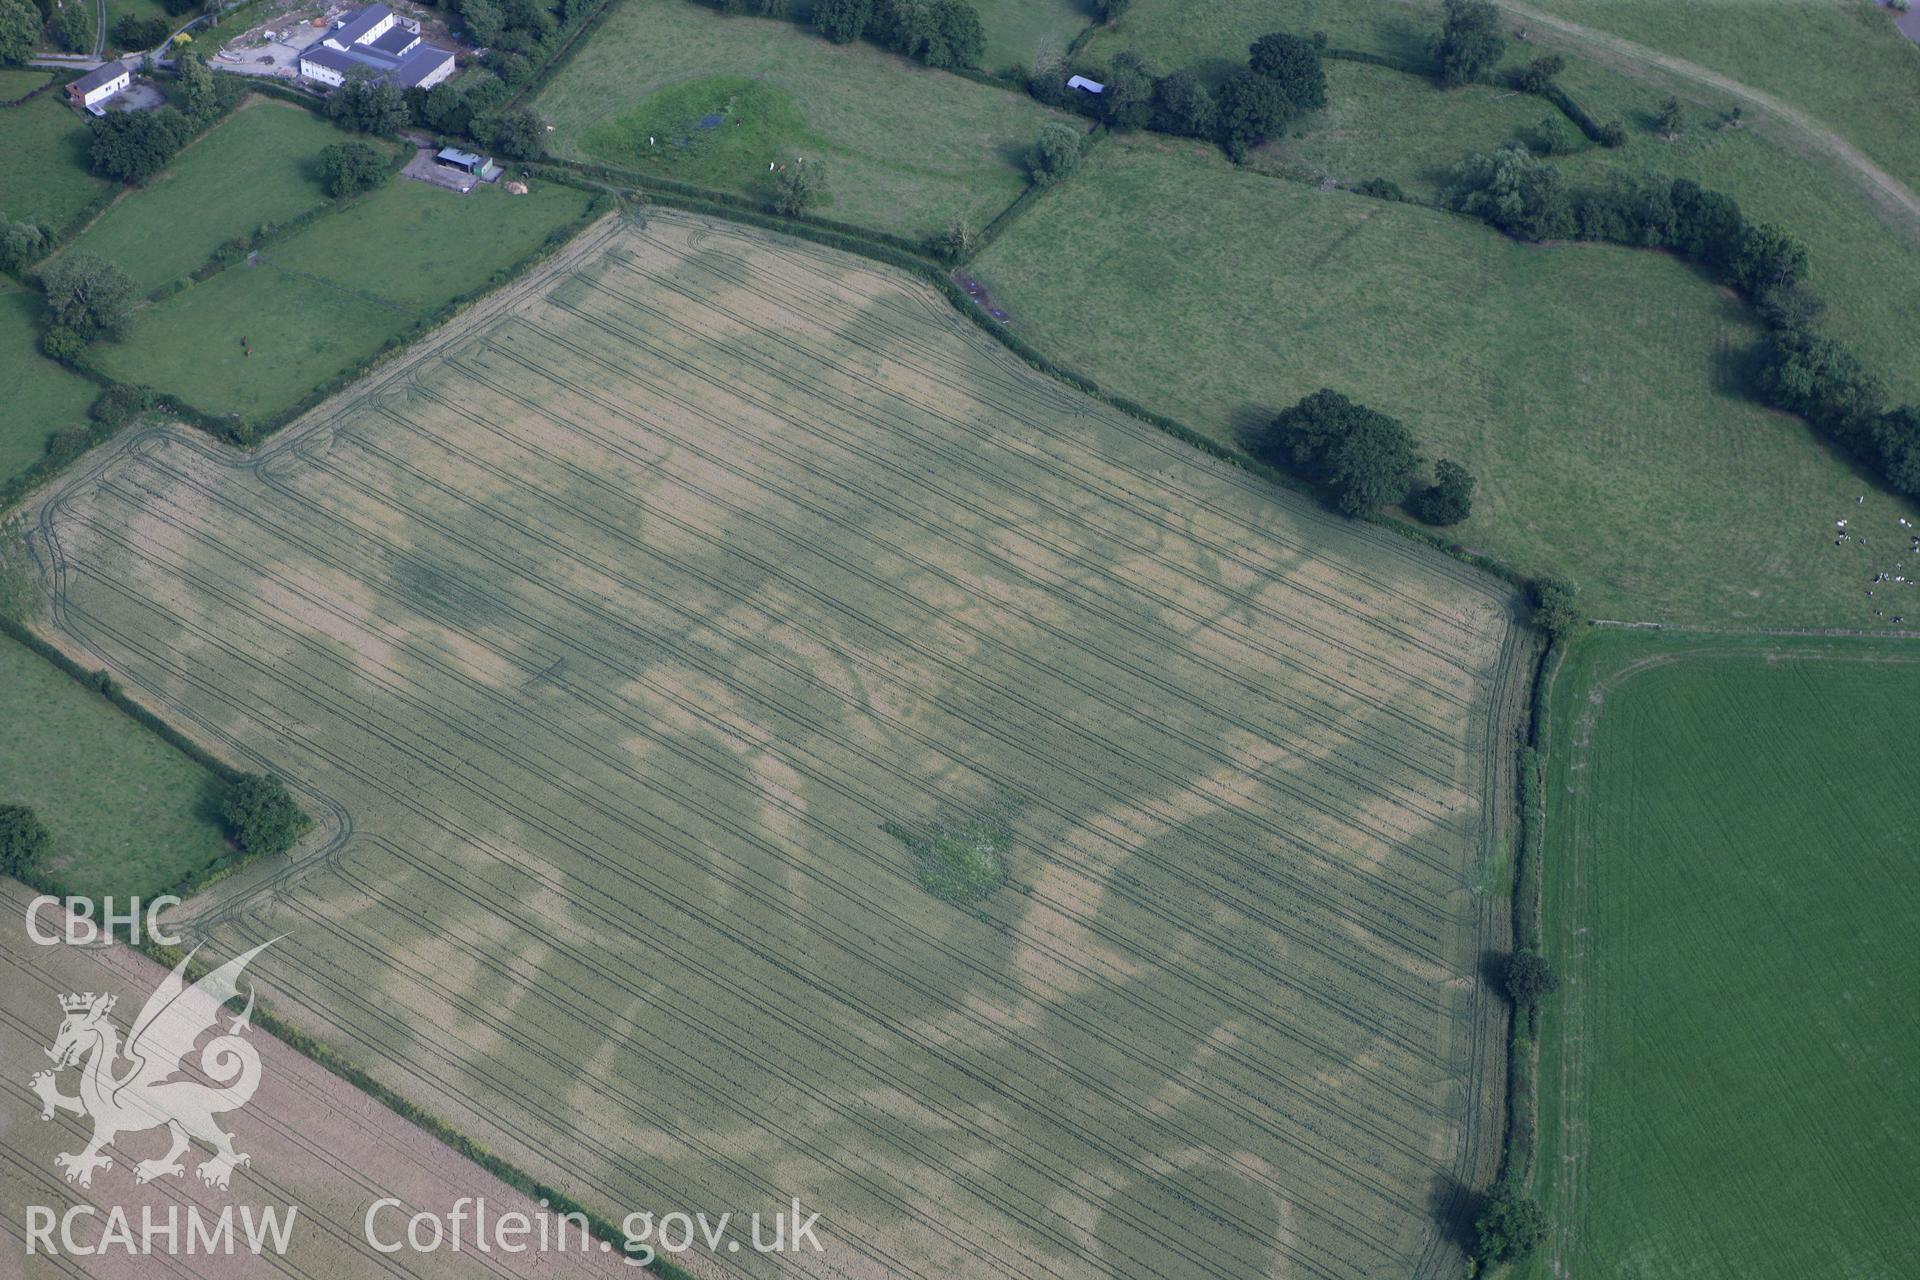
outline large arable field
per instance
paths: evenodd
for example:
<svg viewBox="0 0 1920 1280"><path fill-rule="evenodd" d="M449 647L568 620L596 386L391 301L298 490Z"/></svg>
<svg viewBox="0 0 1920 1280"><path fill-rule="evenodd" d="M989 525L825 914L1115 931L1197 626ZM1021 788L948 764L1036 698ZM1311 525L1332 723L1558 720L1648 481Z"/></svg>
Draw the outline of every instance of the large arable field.
<svg viewBox="0 0 1920 1280"><path fill-rule="evenodd" d="M88 357L113 378L171 393L202 410L256 420L292 407L316 387L365 361L387 341L451 300L481 287L584 213L590 197L574 188L537 181L531 194L515 198L490 185L464 196L418 181L397 178L381 189L265 248L254 263L238 265L137 312L127 339L95 344Z"/></svg>
<svg viewBox="0 0 1920 1280"><path fill-rule="evenodd" d="M1920 1184L1920 1077L1912 1061L1920 1030L1911 977L1920 967L1913 855L1920 758L1910 747L1920 711L1920 653L1910 643L1610 634L1593 635L1574 647L1553 685L1545 917L1549 953L1564 982L1543 1024L1540 1190L1557 1228L1532 1275L1787 1280L1817 1275L1886 1280L1913 1274L1913 1187Z"/></svg>
<svg viewBox="0 0 1920 1280"><path fill-rule="evenodd" d="M941 229L956 215L984 227L1028 185L1023 153L1048 119L1065 119L1022 94L927 68L862 42L836 46L803 24L723 15L690 0L624 0L586 46L543 89L532 107L554 127L547 146L559 156L607 163L712 187L765 195L769 163L792 164L804 158L828 165L831 201L816 211L824 216L918 239Z"/></svg>
<svg viewBox="0 0 1920 1280"><path fill-rule="evenodd" d="M324 825L297 858L248 870L189 905L187 927L227 950L287 934L257 965L281 1011L537 1177L601 1209L818 1209L825 1254L719 1256L729 1274L1046 1277L1447 1275L1462 1185L1484 1185L1497 1152L1501 1018L1478 978L1484 949L1502 946L1500 793L1531 644L1510 626L1506 586L1379 528L1340 521L1032 371L926 288L852 256L683 215L602 221L550 263L246 457L179 430L151 429L113 443L34 507L34 541L55 568L50 638L222 752L257 759L291 779Z"/></svg>
<svg viewBox="0 0 1920 1280"><path fill-rule="evenodd" d="M1762 410L1745 392L1744 369L1759 332L1740 304L1670 256L1604 245L1524 246L1473 220L1238 171L1212 148L1145 137L1103 140L1071 178L1035 203L971 265L1029 342L1101 383L1223 441L1240 440L1295 400L1326 385L1405 419L1431 457L1455 457L1480 477L1473 518L1448 534L1530 572L1562 572L1578 579L1586 610L1609 617L1874 626L1867 552L1832 546L1832 520L1851 513L1886 523L1918 513L1832 454L1801 422Z"/></svg>
<svg viewBox="0 0 1920 1280"><path fill-rule="evenodd" d="M28 804L48 828L53 844L39 870L88 894L126 896L159 894L232 852L217 819L220 783L212 773L18 641L0 633L0 723L8 726L0 745L0 804Z"/></svg>
<svg viewBox="0 0 1920 1280"><path fill-rule="evenodd" d="M119 201L72 243L72 250L96 253L123 266L142 294L179 279L206 264L225 240L258 232L265 224L284 222L327 202L319 180L319 152L344 136L320 116L286 103L257 99L238 109L183 151L167 170Z"/></svg>

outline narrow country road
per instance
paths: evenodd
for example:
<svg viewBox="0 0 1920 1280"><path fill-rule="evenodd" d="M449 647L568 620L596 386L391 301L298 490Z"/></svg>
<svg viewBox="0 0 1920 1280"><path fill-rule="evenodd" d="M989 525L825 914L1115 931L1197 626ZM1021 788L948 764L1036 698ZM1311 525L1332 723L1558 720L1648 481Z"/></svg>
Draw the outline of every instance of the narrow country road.
<svg viewBox="0 0 1920 1280"><path fill-rule="evenodd" d="M1650 65L1687 80L1719 90L1760 111L1800 135L1805 142L1835 157L1884 203L1903 215L1907 230L1920 233L1920 196L1824 123L1775 97L1701 65L1611 34L1595 30L1549 12L1509 0L1495 0L1501 8L1555 34L1569 44L1583 49L1600 60Z"/></svg>

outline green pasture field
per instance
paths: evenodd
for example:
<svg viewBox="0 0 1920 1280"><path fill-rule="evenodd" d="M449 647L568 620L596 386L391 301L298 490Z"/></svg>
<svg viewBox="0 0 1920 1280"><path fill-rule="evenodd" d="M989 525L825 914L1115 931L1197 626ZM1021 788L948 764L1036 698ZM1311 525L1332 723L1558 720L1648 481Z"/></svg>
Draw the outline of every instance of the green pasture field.
<svg viewBox="0 0 1920 1280"><path fill-rule="evenodd" d="M1032 68L1037 54L1062 55L1077 36L1096 21L1090 0L973 0L986 32L986 48L981 67L989 72L1026 72Z"/></svg>
<svg viewBox="0 0 1920 1280"><path fill-rule="evenodd" d="M0 102L13 102L46 84L52 77L52 71L23 67L0 69Z"/></svg>
<svg viewBox="0 0 1920 1280"><path fill-rule="evenodd" d="M8 727L0 739L0 803L24 803L33 808L52 836L51 852L39 869L89 895L153 895L179 884L185 877L232 853L217 816L222 784L212 773L13 638L0 633L0 722Z"/></svg>
<svg viewBox="0 0 1920 1280"><path fill-rule="evenodd" d="M1546 115L1565 121L1556 108L1541 99L1479 85L1446 92L1425 78L1370 64L1330 60L1327 64L1329 108L1297 120L1288 136L1254 149L1250 163L1255 170L1316 182L1326 176L1345 186L1373 178L1390 178L1412 197L1437 200L1459 160L1474 152L1490 150L1533 130Z"/></svg>
<svg viewBox="0 0 1920 1280"><path fill-rule="evenodd" d="M296 927L301 941L254 962L277 1011L504 1158L613 1218L694 1188L741 1211L818 1203L826 1255L851 1274L1086 1278L1191 1275L1194 1256L1235 1277L1451 1274L1458 1188L1492 1177L1500 1102L1475 1085L1501 1020L1475 976L1505 900L1473 891L1506 830L1481 797L1497 792L1529 663L1505 584L1380 528L1348 523L1043 376L981 333L928 286L859 258L723 222L655 210L601 220L566 249L243 459L186 430L125 441L35 505L64 569L49 639L96 652L128 688L223 752L255 752L346 828L324 865L264 862L201 895L185 923L223 951Z"/></svg>
<svg viewBox="0 0 1920 1280"><path fill-rule="evenodd" d="M256 98L183 150L170 168L118 202L71 244L73 249L96 253L125 267L143 294L183 277L207 263L217 248L231 237L251 235L265 224L287 221L328 200L319 180L319 152L346 136L323 119L290 104Z"/></svg>
<svg viewBox="0 0 1920 1280"><path fill-rule="evenodd" d="M535 181L530 195L517 197L485 184L466 197L412 179L399 179L267 248L256 266L235 266L139 312L126 341L99 343L88 354L111 377L172 393L202 410L258 420L296 403L314 387L367 359L387 339L517 261L583 212L589 197L573 188Z"/></svg>
<svg viewBox="0 0 1920 1280"><path fill-rule="evenodd" d="M1892 13L1869 0L1800 0L1796 3L1731 5L1670 3L1665 0L1531 0L1533 6L1586 26L1692 61L1796 107L1840 134L1911 188L1920 188L1920 46L1895 30Z"/></svg>
<svg viewBox="0 0 1920 1280"><path fill-rule="evenodd" d="M0 173L13 175L0 192L0 212L14 219L49 225L57 229L79 214L111 184L92 176L87 169L88 130L66 104L51 94L21 107L7 110L0 131Z"/></svg>
<svg viewBox="0 0 1920 1280"><path fill-rule="evenodd" d="M40 354L40 303L37 296L0 277L0 381L6 388L0 396L0 482L22 471L42 456L48 437L60 428L85 422L87 409L98 394L96 386Z"/></svg>
<svg viewBox="0 0 1920 1280"><path fill-rule="evenodd" d="M1331 45L1424 60L1438 23L1439 5L1402 4L1392 0L1134 0L1127 13L1117 22L1098 28L1082 48L1088 58L1103 61L1126 49L1141 53L1159 75L1186 68L1215 85L1246 64L1248 45L1262 35L1281 30L1305 36L1325 32Z"/></svg>
<svg viewBox="0 0 1920 1280"><path fill-rule="evenodd" d="M1912 1187L1920 1182L1920 1076L1910 1066L1920 1022L1909 981L1920 961L1913 921L1920 900L1912 870L1914 795L1920 791L1920 758L1909 748L1920 709L1920 650L1913 643L1609 634L1580 639L1553 685L1545 891L1546 941L1563 988L1547 1005L1542 1036L1541 1196L1557 1229L1528 1276L1689 1277L1695 1280L1795 1280L1814 1275L1885 1280L1912 1274Z"/></svg>
<svg viewBox="0 0 1920 1280"><path fill-rule="evenodd" d="M0 482L23 470L43 455L47 438L61 427L85 422L87 409L97 394L97 387L40 354L40 306L38 297L10 281L0 280L0 368L6 375L7 394L0 396Z"/></svg>
<svg viewBox="0 0 1920 1280"><path fill-rule="evenodd" d="M1576 184L1602 180L1608 171L1653 172L1692 179L1736 198L1748 216L1783 226L1809 245L1809 281L1829 306L1824 326L1844 341L1904 400L1920 399L1920 362L1914 359L1911 335L1920 331L1920 227L1904 227L1882 218L1855 184L1840 180L1831 168L1795 153L1774 132L1755 127L1717 128L1723 109L1686 104L1686 130L1672 143L1651 132L1651 113L1663 95L1653 87L1596 69L1581 69L1568 75L1568 86L1601 119L1620 118L1629 124L1629 143L1616 151L1591 146L1556 161Z"/></svg>
<svg viewBox="0 0 1920 1280"><path fill-rule="evenodd" d="M723 189L762 195L769 189L768 163L791 164L800 156L829 165L831 201L817 211L825 216L919 239L962 214L982 227L1025 190L1024 152L1047 120L1065 118L1018 93L926 68L862 42L836 46L802 24L721 14L688 0L626 0L532 102L534 110L555 127L547 146L558 156L616 164L674 178L681 163L667 139L647 149L645 128L656 116L661 92L721 75L764 85L763 108L776 122L727 123L726 129L765 130L765 143L735 155L715 143L725 162L699 171L702 178ZM725 95L708 110L722 110Z"/></svg>
<svg viewBox="0 0 1920 1280"><path fill-rule="evenodd" d="M1742 389L1757 329L1741 304L1671 256L1602 245L1522 246L1473 220L1234 170L1212 147L1142 137L1103 141L1070 180L1034 204L972 266L1021 334L1040 349L1113 389L1223 441L1236 441L1300 397L1327 385L1405 419L1431 457L1456 457L1480 478L1474 517L1447 535L1527 571L1571 574L1598 617L1874 626L1860 561L1832 545L1832 520L1847 513L1885 524L1916 513L1834 456L1800 422L1761 410Z"/></svg>

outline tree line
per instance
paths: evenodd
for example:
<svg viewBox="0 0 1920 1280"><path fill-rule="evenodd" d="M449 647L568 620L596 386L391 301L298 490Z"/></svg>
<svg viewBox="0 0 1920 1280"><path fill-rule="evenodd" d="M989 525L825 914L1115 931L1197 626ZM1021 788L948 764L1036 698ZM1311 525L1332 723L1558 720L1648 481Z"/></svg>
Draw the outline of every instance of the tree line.
<svg viewBox="0 0 1920 1280"><path fill-rule="evenodd" d="M1819 328L1826 305L1803 280L1809 263L1805 245L1785 229L1746 217L1736 199L1687 179L1616 174L1603 183L1576 187L1522 143L1511 143L1495 151L1472 156L1457 166L1443 200L1449 207L1482 218L1516 238L1532 241L1575 239L1666 249L1684 257L1717 281L1741 293L1767 327L1755 384L1765 403L1804 416L1816 430L1860 459L1901 494L1920 497L1920 405L1891 405L1885 385L1846 348Z"/></svg>

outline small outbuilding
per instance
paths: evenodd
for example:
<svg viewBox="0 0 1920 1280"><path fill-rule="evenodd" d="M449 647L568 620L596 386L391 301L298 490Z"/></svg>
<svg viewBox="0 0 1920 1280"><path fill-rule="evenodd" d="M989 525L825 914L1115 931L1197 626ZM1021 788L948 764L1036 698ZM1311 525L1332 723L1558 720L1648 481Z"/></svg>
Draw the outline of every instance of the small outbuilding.
<svg viewBox="0 0 1920 1280"><path fill-rule="evenodd" d="M492 182L498 177L500 170L490 159L470 152L451 147L444 147L435 155L435 163L444 168L451 169L474 176L483 181Z"/></svg>
<svg viewBox="0 0 1920 1280"><path fill-rule="evenodd" d="M107 62L65 86L70 102L97 115L104 114L101 105L131 85L131 73L126 65L118 62Z"/></svg>
<svg viewBox="0 0 1920 1280"><path fill-rule="evenodd" d="M1103 93L1105 85L1077 74L1070 77L1067 84L1070 89L1081 90L1096 95Z"/></svg>

